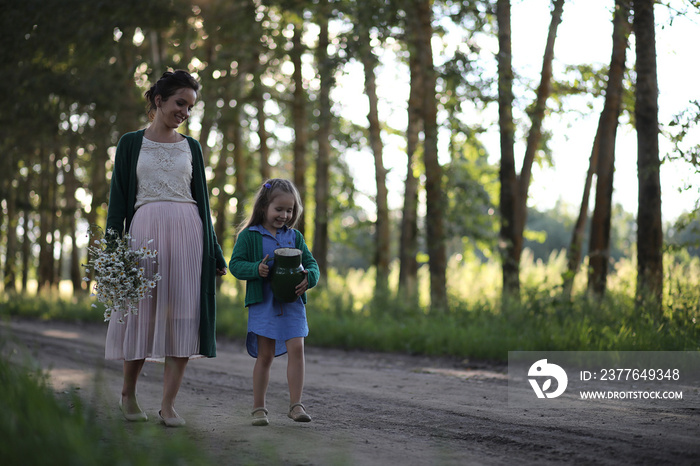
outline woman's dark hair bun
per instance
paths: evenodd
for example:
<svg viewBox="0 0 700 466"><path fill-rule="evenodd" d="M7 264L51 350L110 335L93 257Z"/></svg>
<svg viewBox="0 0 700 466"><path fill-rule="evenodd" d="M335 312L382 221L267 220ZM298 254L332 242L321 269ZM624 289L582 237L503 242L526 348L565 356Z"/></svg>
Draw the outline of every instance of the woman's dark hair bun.
<svg viewBox="0 0 700 466"><path fill-rule="evenodd" d="M144 94L148 104L148 112L150 117L157 108L155 101L156 96L160 95L163 102L173 95L180 89L185 88L190 88L197 92L200 90L200 84L191 74L184 70L165 71L159 80L148 90Z"/></svg>

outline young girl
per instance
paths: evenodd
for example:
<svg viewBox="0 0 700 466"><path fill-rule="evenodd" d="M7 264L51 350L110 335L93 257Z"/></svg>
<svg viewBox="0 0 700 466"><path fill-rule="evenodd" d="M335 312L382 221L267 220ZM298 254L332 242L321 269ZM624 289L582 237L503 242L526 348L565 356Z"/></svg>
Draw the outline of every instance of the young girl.
<svg viewBox="0 0 700 466"><path fill-rule="evenodd" d="M254 426L264 426L269 424L265 400L272 362L275 357L288 353L287 377L290 394L290 405L288 417L298 422L309 422L311 418L301 403L305 372L304 339L308 334L305 306L306 300L306 290L315 286L319 279L319 269L300 232L294 228L303 208L298 190L291 182L281 179L272 179L265 182L257 193L252 214L239 232L229 264L230 272L238 279L247 281L245 303L249 313L247 338L246 342L248 353L256 359L253 374L254 405L252 413ZM271 267L269 261L277 248L295 248L301 250L305 278L296 288L296 302L282 304L273 297L269 278Z"/></svg>

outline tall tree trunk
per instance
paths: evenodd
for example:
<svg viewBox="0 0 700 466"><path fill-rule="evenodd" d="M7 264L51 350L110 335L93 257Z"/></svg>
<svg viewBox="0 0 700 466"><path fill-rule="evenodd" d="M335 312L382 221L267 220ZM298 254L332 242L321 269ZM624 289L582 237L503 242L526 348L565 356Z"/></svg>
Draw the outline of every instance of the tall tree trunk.
<svg viewBox="0 0 700 466"><path fill-rule="evenodd" d="M75 154L72 147L69 147L67 155L68 163L65 167L64 172L65 199L66 205L64 212L64 219L66 226L66 233L69 237L71 247L70 258L69 275L74 294L82 291L83 282L81 279L81 272L80 253L76 239L76 225L78 209L78 202L75 196L75 192L78 187L78 182L75 175L76 164L75 161Z"/></svg>
<svg viewBox="0 0 700 466"><path fill-rule="evenodd" d="M590 193L593 176L597 171L600 155L601 136L605 133L608 148L606 150L610 151L610 142L612 137L614 149L615 130L618 124L625 67L626 49L628 44L629 24L621 12L612 19L617 22L617 28L613 32L613 48L607 83L608 88L603 109L599 118L599 122L593 145L578 218L573 230L571 243L567 255L567 272L565 272L563 289L565 298L570 300L574 280L582 256L584 232L588 216Z"/></svg>
<svg viewBox="0 0 700 466"><path fill-rule="evenodd" d="M365 91L369 101L368 121L369 125L369 142L374 156L376 188L377 192L376 199L377 213L375 227L376 231L375 252L376 281L375 286L375 293L379 296L385 296L388 289L388 280L390 256L390 232L389 223L388 194L386 184L386 170L383 163L383 144L381 138L381 128L378 113L378 98L376 84L375 69L378 61L371 50L369 28L360 26L362 37L360 54L364 69L365 85Z"/></svg>
<svg viewBox="0 0 700 466"><path fill-rule="evenodd" d="M328 56L329 34L328 28L329 16L329 5L327 0L322 0L318 7L319 11L318 20L320 29L316 57L320 80L319 103L320 118L317 136L318 151L316 164L315 204L313 254L322 273L327 270L328 248L328 230L329 172L331 148L330 144L332 116L331 111L330 92L333 84L333 67Z"/></svg>
<svg viewBox="0 0 700 466"><path fill-rule="evenodd" d="M423 103L422 107L424 127L424 159L426 174L426 193L427 217L426 222L427 246L429 257L431 307L434 309L447 309L446 272L446 252L444 218L444 206L442 168L438 162L436 79L431 42L433 34L431 0L415 0L415 14L419 18L420 50L419 55L421 69L423 74Z"/></svg>
<svg viewBox="0 0 700 466"><path fill-rule="evenodd" d="M227 170L231 163L231 159L238 162L237 151L236 133L241 131L236 128L240 126L238 104L230 112L223 129L224 133L223 142L218 161L214 170L214 180L213 184L218 193L212 197L216 199L214 206L214 214L216 221L214 226L216 235L220 244L225 242L227 227L230 222L228 216L228 207L230 196L223 188L228 182ZM244 203L242 195L245 190L245 163L240 164L233 161L236 178L237 216L233 223L238 226L242 220L242 215ZM217 277L216 284L218 290L222 283L222 277ZM227 147L233 144L233 158L229 154ZM244 188L239 191L240 185Z"/></svg>
<svg viewBox="0 0 700 466"><path fill-rule="evenodd" d="M596 197L590 232L588 291L599 298L605 294L609 257L610 253L609 249L615 153L615 143L622 98L625 60L629 30L629 6L625 0L617 0L613 23L613 47L604 110L601 116L599 136L599 153L597 169Z"/></svg>
<svg viewBox="0 0 700 466"><path fill-rule="evenodd" d="M520 249L515 243L517 229L515 220L516 212L517 179L515 166L514 147L514 125L512 111L513 99L513 82L511 32L511 9L510 0L497 0L497 15L499 50L497 58L498 64L498 90L499 112L500 146L501 156L499 173L500 185L499 203L501 218L499 245L503 262L502 269L503 303L512 299L519 299L520 288L519 275Z"/></svg>
<svg viewBox="0 0 700 466"><path fill-rule="evenodd" d="M202 116L199 140L202 147L204 166L209 166L210 162L211 149L208 144L208 140L215 122L218 120L219 111L214 104L218 97L217 91L212 74L214 66L208 66L202 72L202 80L204 84L201 91L202 95L201 99L205 102L204 112ZM212 40L206 40L204 52L207 63L214 64L217 57ZM210 102L210 106L205 104Z"/></svg>
<svg viewBox="0 0 700 466"><path fill-rule="evenodd" d="M294 24L294 31L292 39L292 49L290 52L291 60L294 66L293 78L294 84L294 91L292 107L293 121L295 135L294 148L294 182L298 189L302 200L302 204L306 206L306 181L307 171L306 152L308 139L306 102L307 98L303 83L302 70L302 56L304 49L301 41L304 29L302 21L303 15L299 14L299 23ZM305 215L301 214L297 227L302 234L305 232Z"/></svg>
<svg viewBox="0 0 700 466"><path fill-rule="evenodd" d="M253 77L253 91L257 115L258 129L258 136L260 141L259 150L259 164L260 174L263 181L271 178L271 167L269 162L270 152L268 143L269 137L266 127L267 116L265 110L265 94L266 90L261 81L260 71L262 67L258 57L258 62Z"/></svg>
<svg viewBox="0 0 700 466"><path fill-rule="evenodd" d="M17 209L17 187L13 186L13 180L7 178L5 189L7 195L6 199L7 213L7 221L5 249L5 260L3 278L3 289L5 293L15 294L17 292L16 283L17 250L18 246L17 235L18 220ZM13 161L10 173L16 173L16 161Z"/></svg>
<svg viewBox="0 0 700 466"><path fill-rule="evenodd" d="M151 65L154 72L154 76L160 77L165 70L162 65L163 59L163 54L161 48L160 32L153 30L151 30L148 35L149 39L151 56Z"/></svg>
<svg viewBox="0 0 700 466"><path fill-rule="evenodd" d="M504 253L503 266L503 290L504 304L513 299L519 300L520 291L519 270L523 244L523 237L527 214L527 202L533 162L541 141L542 125L546 108L546 101L551 93L552 65L557 29L561 22L564 0L555 0L544 54L540 82L534 107L531 116L531 126L528 134L525 154L520 175L516 175L515 170L513 149L514 133L512 115L512 78L510 24L510 1L501 1L497 2L497 18L499 27L499 123L501 130L501 213L502 217L501 240Z"/></svg>
<svg viewBox="0 0 700 466"><path fill-rule="evenodd" d="M235 195L237 203L235 225L241 224L245 218L245 207L247 203L248 195L248 160L244 150L241 123L241 111L238 105L233 110L229 130L229 136L230 140L233 144L233 164L235 168Z"/></svg>
<svg viewBox="0 0 700 466"><path fill-rule="evenodd" d="M31 249L32 243L30 239L31 235L30 231L34 226L31 217L31 205L29 199L29 186L32 185L30 179L32 176L32 171L30 170L26 178L20 178L19 183L19 189L20 195L19 199L22 199L21 207L23 231L20 251L21 257L21 292L26 295L29 275L29 271L32 266L32 260Z"/></svg>
<svg viewBox="0 0 700 466"><path fill-rule="evenodd" d="M106 174L106 164L109 158L107 147L109 147L109 137L105 136L110 132L109 128L103 125L100 131L105 135L103 140L96 141L93 151L90 155L91 167L91 175L89 179L89 183L88 190L92 193L92 197L90 209L86 216L89 225L97 225L100 219L99 214L107 204L109 196L110 183L107 179ZM110 117L107 114L106 118Z"/></svg>
<svg viewBox="0 0 700 466"><path fill-rule="evenodd" d="M33 265L32 262L31 246L32 244L30 238L31 218L30 220L31 214L29 210L23 210L23 219L25 227L23 234L21 252L22 271L21 280L21 289L23 294L27 294L29 276L29 272Z"/></svg>
<svg viewBox="0 0 700 466"><path fill-rule="evenodd" d="M639 189L638 193L637 244L638 274L637 279L636 300L638 307L648 303L661 309L663 285L663 241L661 203L659 145L658 138L658 91L655 38L654 0L634 0L634 30L636 41L636 69L637 73L635 115L637 127L638 157L638 177Z"/></svg>
<svg viewBox="0 0 700 466"><path fill-rule="evenodd" d="M567 300L571 299L575 277L577 273L582 256L583 242L588 214L590 195L593 177L596 171L599 154L599 136L603 119L603 115L601 114L597 131L595 136L587 173L578 217L573 229L571 241L567 253L567 268L563 275L563 297Z"/></svg>
<svg viewBox="0 0 700 466"><path fill-rule="evenodd" d="M410 91L408 105L408 121L406 134L407 146L407 173L405 183L404 202L401 229L399 253L400 264L399 279L399 292L402 296L406 296L410 302L417 304L418 298L418 280L417 276L418 268L417 256L418 250L418 215L417 211L418 201L418 178L415 174L418 144L422 119L422 78L415 40L416 34L412 32L409 35L409 49ZM416 31L416 15L407 15L411 25L409 31Z"/></svg>
<svg viewBox="0 0 700 466"><path fill-rule="evenodd" d="M51 270L50 268L49 283L52 289L57 289L60 282L60 269L63 253L63 233L61 217L61 213L58 208L59 188L58 178L61 170L56 163L60 155L60 149L58 144L54 140L54 149L52 153L53 156L51 168L51 179L49 203L49 213L51 233L50 258ZM55 251L58 255L58 258L55 257Z"/></svg>
<svg viewBox="0 0 700 466"><path fill-rule="evenodd" d="M39 184L39 218L40 222L39 227L40 234L38 239L39 247L39 263L37 273L37 291L40 291L46 287L50 287L53 273L53 238L52 221L53 213L51 210L51 194L52 174L53 158L51 154L47 155L43 146L40 150L41 170L41 174Z"/></svg>
<svg viewBox="0 0 700 466"><path fill-rule="evenodd" d="M518 177L518 192L516 198L516 215L515 219L517 227L516 233L517 239L513 242L519 249L516 254L520 257L523 244L523 237L527 216L527 202L532 170L536 152L539 148L542 136L542 126L545 114L547 100L551 93L552 65L554 50L558 27L561 22L564 0L554 0L552 14L543 60L540 83L538 87L536 100L531 116L531 126L528 134L525 154L521 171Z"/></svg>

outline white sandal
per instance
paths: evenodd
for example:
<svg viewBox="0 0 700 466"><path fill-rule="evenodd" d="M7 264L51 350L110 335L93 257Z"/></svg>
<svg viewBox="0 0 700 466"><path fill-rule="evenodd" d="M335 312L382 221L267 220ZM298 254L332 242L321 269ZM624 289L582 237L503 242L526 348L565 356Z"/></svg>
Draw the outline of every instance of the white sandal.
<svg viewBox="0 0 700 466"><path fill-rule="evenodd" d="M269 425L269 421L267 417L268 411L265 407L260 407L255 409L250 413L253 417L252 425L257 426L265 426ZM262 413L262 417L261 415L256 416L257 413Z"/></svg>
<svg viewBox="0 0 700 466"><path fill-rule="evenodd" d="M304 405L301 403L295 403L290 406L288 414L288 417L296 422L310 422L311 418L306 412ZM301 412L293 413L294 408L300 407L302 411Z"/></svg>

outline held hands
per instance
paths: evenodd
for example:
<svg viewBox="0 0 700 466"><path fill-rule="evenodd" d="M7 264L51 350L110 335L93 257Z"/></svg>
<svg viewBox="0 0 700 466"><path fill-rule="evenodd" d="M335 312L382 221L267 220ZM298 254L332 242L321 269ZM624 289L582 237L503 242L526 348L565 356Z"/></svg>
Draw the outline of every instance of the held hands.
<svg viewBox="0 0 700 466"><path fill-rule="evenodd" d="M300 284L296 286L295 291L296 289L296 295L300 297L307 291L308 287L308 271L303 269L302 273L304 273L304 278Z"/></svg>
<svg viewBox="0 0 700 466"><path fill-rule="evenodd" d="M259 277L264 278L268 277L270 272L270 268L267 264L269 256L269 254L265 256L265 257L261 262L258 267Z"/></svg>
<svg viewBox="0 0 700 466"><path fill-rule="evenodd" d="M270 268L267 264L269 258L269 254L258 264L258 273L261 278L267 278L270 274ZM308 287L308 271L305 270L301 272L304 273L304 278L300 284L296 286L295 291L297 296L301 296L307 291Z"/></svg>

